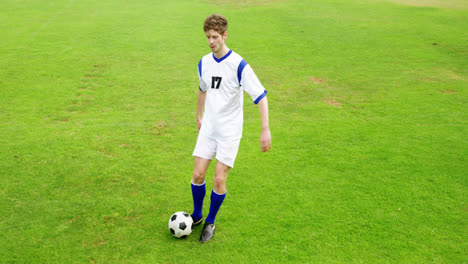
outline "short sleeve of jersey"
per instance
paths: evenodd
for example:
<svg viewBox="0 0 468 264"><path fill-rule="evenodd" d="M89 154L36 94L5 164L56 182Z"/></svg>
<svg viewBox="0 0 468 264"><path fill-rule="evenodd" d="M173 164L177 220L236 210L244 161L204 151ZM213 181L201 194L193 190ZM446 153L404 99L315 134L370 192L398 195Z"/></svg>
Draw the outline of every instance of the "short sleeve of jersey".
<svg viewBox="0 0 468 264"><path fill-rule="evenodd" d="M203 81L202 76L203 70L202 63L203 59L201 59L198 64L198 69L199 85L199 90L203 91L201 92L206 92L207 90L207 86L205 82Z"/></svg>
<svg viewBox="0 0 468 264"><path fill-rule="evenodd" d="M258 79L253 70L248 63L244 68L242 72L241 79L240 83L243 88L251 97L254 103L256 104L264 97L265 97L267 92Z"/></svg>

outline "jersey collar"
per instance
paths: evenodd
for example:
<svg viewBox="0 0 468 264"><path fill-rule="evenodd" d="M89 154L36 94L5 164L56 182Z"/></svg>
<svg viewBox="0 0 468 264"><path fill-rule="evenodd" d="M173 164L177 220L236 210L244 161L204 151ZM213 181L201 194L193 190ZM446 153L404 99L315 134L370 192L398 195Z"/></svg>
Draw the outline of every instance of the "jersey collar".
<svg viewBox="0 0 468 264"><path fill-rule="evenodd" d="M222 62L224 60L228 57L229 57L229 56L232 52L232 50L229 50L229 51L226 55L219 59L214 56L214 53L212 53L214 60L218 63Z"/></svg>

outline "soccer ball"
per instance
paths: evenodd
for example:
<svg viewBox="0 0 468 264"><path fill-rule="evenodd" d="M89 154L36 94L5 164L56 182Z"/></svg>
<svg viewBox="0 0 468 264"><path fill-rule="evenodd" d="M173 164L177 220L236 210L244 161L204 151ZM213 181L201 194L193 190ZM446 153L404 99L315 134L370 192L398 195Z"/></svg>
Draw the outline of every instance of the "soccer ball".
<svg viewBox="0 0 468 264"><path fill-rule="evenodd" d="M176 212L170 217L168 226L171 233L174 237L180 238L184 238L191 234L191 233L193 229L193 220L191 216L187 213L185 212Z"/></svg>

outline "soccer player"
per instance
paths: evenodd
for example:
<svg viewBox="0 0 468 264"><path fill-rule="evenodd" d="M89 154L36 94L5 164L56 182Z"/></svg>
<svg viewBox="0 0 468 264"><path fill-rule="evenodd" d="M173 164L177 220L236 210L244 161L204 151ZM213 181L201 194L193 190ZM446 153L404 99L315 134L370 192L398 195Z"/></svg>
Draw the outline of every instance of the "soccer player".
<svg viewBox="0 0 468 264"><path fill-rule="evenodd" d="M271 147L271 135L269 127L267 93L250 66L241 56L229 49L226 45L228 22L224 16L213 14L204 20L204 30L211 52L203 57L198 64L199 88L197 99L197 127L199 134L193 154L194 158L194 169L191 184L194 207L192 215L195 225L199 225L203 221L202 210L203 201L206 193L205 176L211 161L215 155L217 160L213 182L209 213L206 219L199 242L206 242L212 239L215 229L215 219L226 195L226 183L228 172L234 165L242 135L243 119L243 90L249 94L253 102L258 105L261 118L261 130L260 143L262 152L268 152Z"/></svg>

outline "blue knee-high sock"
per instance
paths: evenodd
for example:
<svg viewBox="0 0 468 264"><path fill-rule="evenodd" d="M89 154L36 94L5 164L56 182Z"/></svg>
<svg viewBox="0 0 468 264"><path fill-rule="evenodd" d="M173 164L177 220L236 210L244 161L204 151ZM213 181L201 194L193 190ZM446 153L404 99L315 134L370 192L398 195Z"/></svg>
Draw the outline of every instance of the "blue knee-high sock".
<svg viewBox="0 0 468 264"><path fill-rule="evenodd" d="M206 185L204 181L203 184L199 185L194 185L196 184L191 183L192 194L194 206L194 210L192 216L193 214L194 219L200 219L202 216L202 212L203 202L206 192Z"/></svg>
<svg viewBox="0 0 468 264"><path fill-rule="evenodd" d="M215 219L218 212L225 198L226 194L226 193L219 195L221 194L218 194L213 190L211 194L211 201L209 213L207 217L205 222L213 224L215 223Z"/></svg>

